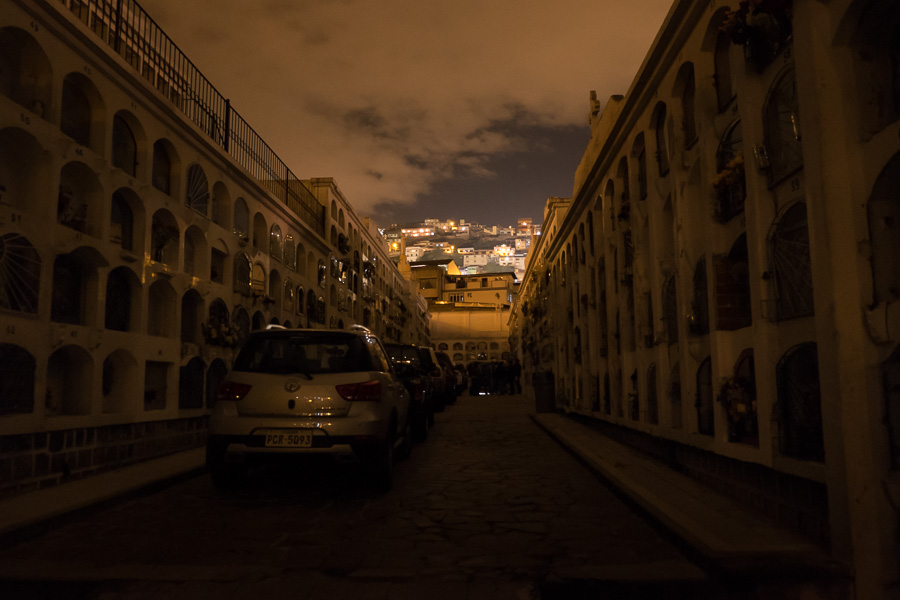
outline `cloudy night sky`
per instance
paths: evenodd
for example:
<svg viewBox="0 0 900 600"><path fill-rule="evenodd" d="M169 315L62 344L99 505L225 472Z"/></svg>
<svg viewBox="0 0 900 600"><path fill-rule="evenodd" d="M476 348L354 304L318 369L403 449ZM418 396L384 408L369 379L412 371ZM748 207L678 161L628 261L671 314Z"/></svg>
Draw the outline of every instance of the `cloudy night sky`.
<svg viewBox="0 0 900 600"><path fill-rule="evenodd" d="M504 226L523 216L540 222L547 196L572 196L574 171L589 140L589 93L594 89L604 106L610 94L625 94L667 13L672 0L256 0L139 0L143 7L300 178L333 177L355 210L383 226L428 218L467 219Z"/></svg>

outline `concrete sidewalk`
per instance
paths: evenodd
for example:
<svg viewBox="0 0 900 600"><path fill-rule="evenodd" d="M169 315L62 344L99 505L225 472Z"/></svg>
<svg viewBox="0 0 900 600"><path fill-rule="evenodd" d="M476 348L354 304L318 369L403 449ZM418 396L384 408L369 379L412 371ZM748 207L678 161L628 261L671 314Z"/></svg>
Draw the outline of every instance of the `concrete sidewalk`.
<svg viewBox="0 0 900 600"><path fill-rule="evenodd" d="M205 468L205 448L198 448L147 461L64 484L0 501L0 544L13 543L50 527L61 520L121 499L147 492L153 489L202 472Z"/></svg>
<svg viewBox="0 0 900 600"><path fill-rule="evenodd" d="M823 549L799 535L781 528L765 517L693 479L676 471L656 459L609 438L576 420L559 413L536 413L531 416L538 425L577 456L590 468L698 554L706 563L728 575L744 575L816 573L844 578L847 574L846 568L832 560Z"/></svg>
<svg viewBox="0 0 900 600"><path fill-rule="evenodd" d="M797 535L779 528L763 517L744 508L734 501L675 471L658 461L606 437L576 420L559 413L530 414L534 422L577 456L590 468L681 540L709 565L731 574L809 571L841 575L844 571L822 549ZM74 482L0 501L0 544L13 543L50 528L65 518L193 476L204 472L204 448L198 448L97 475Z"/></svg>

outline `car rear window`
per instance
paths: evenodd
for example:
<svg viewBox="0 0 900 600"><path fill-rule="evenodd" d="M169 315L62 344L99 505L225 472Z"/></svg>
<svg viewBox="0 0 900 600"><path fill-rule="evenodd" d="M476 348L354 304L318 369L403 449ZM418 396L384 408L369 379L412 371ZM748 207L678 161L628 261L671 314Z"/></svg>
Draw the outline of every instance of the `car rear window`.
<svg viewBox="0 0 900 600"><path fill-rule="evenodd" d="M360 337L355 335L308 335L250 337L234 362L233 371L280 374L301 373L307 374L338 373L376 370L366 345Z"/></svg>
<svg viewBox="0 0 900 600"><path fill-rule="evenodd" d="M390 344L386 345L386 349L392 361L396 363L404 363L417 367L421 367L421 359L417 350L414 346L407 346Z"/></svg>

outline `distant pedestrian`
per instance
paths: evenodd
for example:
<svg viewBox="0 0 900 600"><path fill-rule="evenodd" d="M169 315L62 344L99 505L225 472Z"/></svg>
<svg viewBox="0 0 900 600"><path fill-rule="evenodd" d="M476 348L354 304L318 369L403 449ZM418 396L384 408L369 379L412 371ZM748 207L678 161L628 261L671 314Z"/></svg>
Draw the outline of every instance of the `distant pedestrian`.
<svg viewBox="0 0 900 600"><path fill-rule="evenodd" d="M485 394L489 394L493 392L493 371L491 362L487 361L481 362L481 375L480 388Z"/></svg>
<svg viewBox="0 0 900 600"><path fill-rule="evenodd" d="M520 377L521 377L521 365L517 357L509 367L508 371L509 373L509 388L511 394L521 394L522 392Z"/></svg>
<svg viewBox="0 0 900 600"><path fill-rule="evenodd" d="M497 361L495 364L494 382L497 387L497 393L501 395L508 393L508 384L509 370L505 361Z"/></svg>

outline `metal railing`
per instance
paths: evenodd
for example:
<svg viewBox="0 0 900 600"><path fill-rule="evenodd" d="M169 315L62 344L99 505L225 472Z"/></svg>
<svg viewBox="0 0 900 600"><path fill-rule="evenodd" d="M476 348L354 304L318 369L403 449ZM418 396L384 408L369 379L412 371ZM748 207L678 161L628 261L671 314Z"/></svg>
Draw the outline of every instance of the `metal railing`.
<svg viewBox="0 0 900 600"><path fill-rule="evenodd" d="M239 164L259 183L320 235L324 235L324 209L309 189L290 170L269 146L231 105L135 0L58 0L143 77Z"/></svg>

